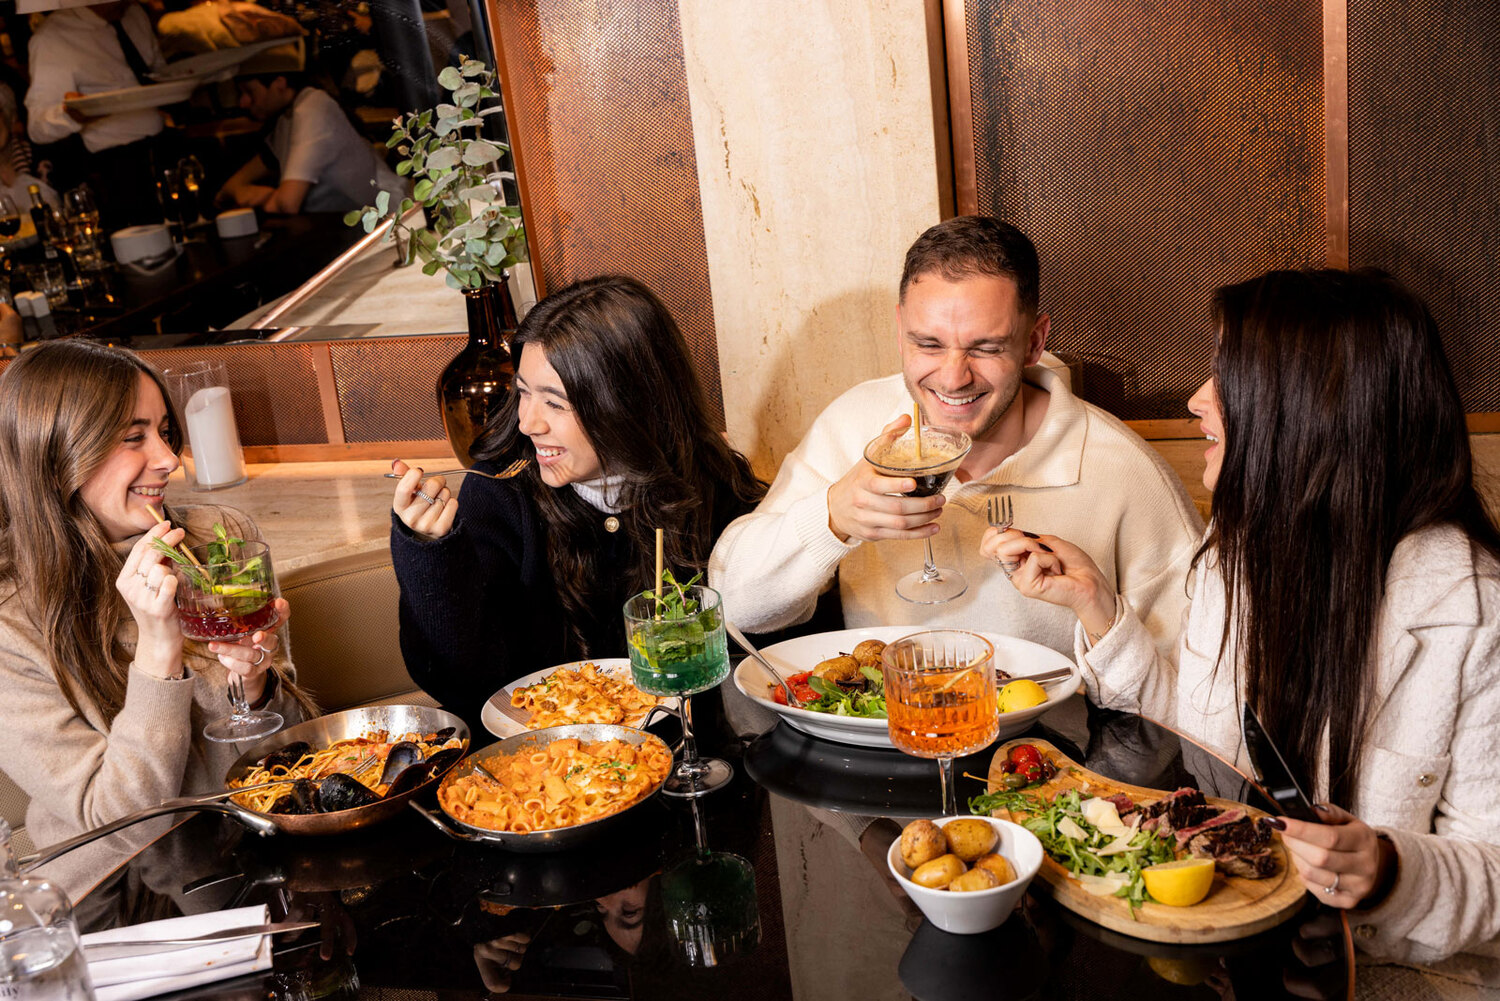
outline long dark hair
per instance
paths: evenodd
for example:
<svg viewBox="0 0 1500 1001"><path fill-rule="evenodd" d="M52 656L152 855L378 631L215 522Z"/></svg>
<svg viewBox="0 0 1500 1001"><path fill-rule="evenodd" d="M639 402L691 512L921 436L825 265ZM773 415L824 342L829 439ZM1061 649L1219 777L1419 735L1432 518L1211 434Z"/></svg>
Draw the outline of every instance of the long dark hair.
<svg viewBox="0 0 1500 1001"><path fill-rule="evenodd" d="M1245 696L1286 751L1293 773L1312 789L1324 730L1328 736L1329 800L1352 805L1374 678L1372 651L1388 566L1399 540L1430 525L1451 524L1465 531L1478 549L1500 557L1500 536L1475 491L1465 416L1433 317L1423 302L1382 271L1277 271L1216 291L1212 311L1220 331L1214 373L1224 421L1224 455L1214 494L1210 529L1198 558L1214 552L1224 578L1229 609L1224 639L1234 632L1237 670L1244 670Z"/></svg>
<svg viewBox="0 0 1500 1001"><path fill-rule="evenodd" d="M667 309L647 287L627 276L601 276L566 287L540 301L520 325L513 343L517 356L525 344L537 345L557 372L583 430L597 454L605 474L624 476L619 519L638 556L627 581L632 590L644 590L654 579L654 530L663 528L666 566L683 571L705 570L714 541L714 516L731 498L752 505L766 493L744 456L730 448L709 418L702 391L690 365L687 343ZM572 491L547 488L533 463L519 479L533 496L547 527L548 552L561 599L581 654L591 654L578 623L594 618L593 596L616 589L600 577L593 540L600 515ZM502 462L534 457L534 445L518 428L518 397L513 392L473 445L471 456Z"/></svg>

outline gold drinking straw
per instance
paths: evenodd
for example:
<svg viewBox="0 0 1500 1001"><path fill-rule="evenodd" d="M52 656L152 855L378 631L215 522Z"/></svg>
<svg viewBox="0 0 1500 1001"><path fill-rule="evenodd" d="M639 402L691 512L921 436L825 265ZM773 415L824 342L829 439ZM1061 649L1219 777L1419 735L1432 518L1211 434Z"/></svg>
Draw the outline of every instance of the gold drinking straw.
<svg viewBox="0 0 1500 1001"><path fill-rule="evenodd" d="M914 402L913 406L912 423L915 438L916 458L919 459L923 458L922 448L920 404Z"/></svg>
<svg viewBox="0 0 1500 1001"><path fill-rule="evenodd" d="M663 531L660 527L655 532L655 594L657 601L656 606L657 610L655 618L660 618L660 601L662 597L664 561L663 549L664 545L663 538Z"/></svg>
<svg viewBox="0 0 1500 1001"><path fill-rule="evenodd" d="M198 570L203 570L204 568L202 564L185 544L179 543L177 548L185 555ZM160 510L155 506L147 503L148 510L159 523L164 523L167 521Z"/></svg>

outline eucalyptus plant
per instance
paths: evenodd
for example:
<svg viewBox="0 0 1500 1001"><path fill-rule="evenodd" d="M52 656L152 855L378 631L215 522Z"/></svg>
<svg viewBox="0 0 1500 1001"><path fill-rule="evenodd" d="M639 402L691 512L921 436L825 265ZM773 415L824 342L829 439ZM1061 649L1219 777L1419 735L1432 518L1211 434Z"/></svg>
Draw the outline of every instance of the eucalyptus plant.
<svg viewBox="0 0 1500 1001"><path fill-rule="evenodd" d="M403 265L419 258L427 276L444 269L447 284L456 289L481 287L487 281L504 281L506 268L527 258L520 207L505 204L500 182L515 176L498 168L498 161L510 148L505 144L480 137L485 118L502 111L493 71L480 61L466 58L459 67L444 67L437 79L451 99L425 111L413 112L394 120L394 129L386 145L402 154L395 173L414 179L412 193L393 208L390 192L380 191L373 206L352 210L343 219L348 226L359 225L369 234L386 218L394 222L385 239L396 241ZM416 203L423 206L428 228L415 229L401 220Z"/></svg>

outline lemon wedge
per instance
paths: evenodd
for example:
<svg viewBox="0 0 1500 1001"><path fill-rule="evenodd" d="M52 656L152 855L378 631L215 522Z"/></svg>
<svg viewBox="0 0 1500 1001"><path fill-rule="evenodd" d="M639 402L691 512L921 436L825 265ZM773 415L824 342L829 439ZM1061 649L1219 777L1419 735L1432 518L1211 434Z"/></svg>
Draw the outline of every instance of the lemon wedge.
<svg viewBox="0 0 1500 1001"><path fill-rule="evenodd" d="M1156 901L1165 905L1184 907L1196 904L1207 896L1212 886L1214 874L1214 860L1209 858L1189 858L1151 866L1141 870L1146 889Z"/></svg>
<svg viewBox="0 0 1500 1001"><path fill-rule="evenodd" d="M1047 702L1047 695L1040 685L1028 679L1017 679L1006 684L998 694L998 707L1000 712L1011 712L1030 708Z"/></svg>

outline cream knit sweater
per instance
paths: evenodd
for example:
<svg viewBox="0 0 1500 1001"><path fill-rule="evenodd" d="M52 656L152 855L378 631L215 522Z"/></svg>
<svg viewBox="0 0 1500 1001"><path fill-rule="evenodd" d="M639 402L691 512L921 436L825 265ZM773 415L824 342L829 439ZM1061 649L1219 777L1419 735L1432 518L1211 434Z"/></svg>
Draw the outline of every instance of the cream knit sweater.
<svg viewBox="0 0 1500 1001"><path fill-rule="evenodd" d="M933 549L939 566L957 567L970 581L967 593L943 605L914 605L899 598L893 589L899 577L922 566L922 541L841 542L828 527L827 488L861 460L866 443L887 423L910 410L911 401L900 374L866 382L841 395L816 420L804 439L783 463L770 492L755 511L733 522L723 533L710 558L709 583L721 591L728 618L747 631L770 631L806 620L837 569L845 620L850 627L881 625L949 626L987 630L1028 639L1071 655L1074 618L1070 611L1020 597L997 566L978 555L978 544L987 526L984 501L991 496L1010 495L1018 528L1061 536L1085 548L1168 650L1186 602L1185 579L1203 525L1180 480L1151 447L1111 415L1074 397L1056 373L1035 365L1026 370L1025 380L1051 394L1045 418L1030 442L993 469L967 483L951 480Z"/></svg>
<svg viewBox="0 0 1500 1001"><path fill-rule="evenodd" d="M82 717L73 711L52 675L42 634L33 622L24 597L7 584L0 597L0 769L31 797L27 815L27 832L38 847L49 845L176 796L220 790L228 768L248 746L208 742L200 733L207 722L228 713L225 669L203 644L184 642L184 663L191 671L185 680L164 680L130 669L124 705L112 721L106 721L95 707L86 705ZM61 857L38 871L61 885L75 901L111 870L176 820L170 818L146 823ZM219 521L240 538L259 538L253 523L239 511L215 506L174 508L173 513L192 538L212 537L211 526ZM300 710L282 687L268 706L283 715L289 725L300 721ZM126 612L116 634L128 654L136 645L135 620ZM274 660L291 677L285 629ZM117 547L128 551L134 539Z"/></svg>
<svg viewBox="0 0 1500 1001"><path fill-rule="evenodd" d="M1378 909L1350 914L1356 945L1374 957L1421 965L1470 981L1500 987L1500 570L1491 559L1476 559L1468 537L1453 527L1426 528L1403 539L1392 555L1375 635L1374 697L1354 802L1341 804L1365 822L1388 833L1400 853L1399 877L1390 895ZM1137 617L1127 611L1091 650L1078 627L1075 652L1091 699L1100 705L1138 713L1183 732L1248 774L1233 666L1234 636L1221 667L1216 671L1226 610L1223 578L1210 564L1194 574L1191 602L1175 649L1163 657ZM1326 779L1319 779L1318 799L1326 793Z"/></svg>

